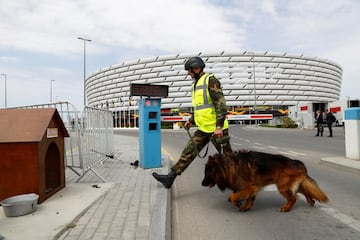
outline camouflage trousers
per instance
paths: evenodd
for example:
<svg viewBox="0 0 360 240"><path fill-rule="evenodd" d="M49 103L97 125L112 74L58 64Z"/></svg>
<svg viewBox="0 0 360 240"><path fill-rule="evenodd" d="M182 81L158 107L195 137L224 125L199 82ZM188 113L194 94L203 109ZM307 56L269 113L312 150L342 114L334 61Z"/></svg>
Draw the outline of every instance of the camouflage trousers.
<svg viewBox="0 0 360 240"><path fill-rule="evenodd" d="M198 152L200 152L210 141L214 145L218 152L221 152L223 149L223 153L232 152L228 130L226 128L223 132L223 137L219 138L215 138L212 133L206 133L199 130L195 131L194 136L187 143L179 159L175 165L170 168L178 175L185 171L185 170L197 156Z"/></svg>

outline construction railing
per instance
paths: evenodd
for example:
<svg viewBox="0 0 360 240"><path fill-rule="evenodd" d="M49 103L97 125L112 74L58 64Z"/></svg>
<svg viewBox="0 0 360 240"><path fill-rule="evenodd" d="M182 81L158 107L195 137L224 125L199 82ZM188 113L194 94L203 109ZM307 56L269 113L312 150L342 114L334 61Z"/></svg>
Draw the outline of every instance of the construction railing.
<svg viewBox="0 0 360 240"><path fill-rule="evenodd" d="M56 102L56 103L22 106L17 108L56 108L63 121L65 126L70 134L70 138L65 138L65 166L73 171L78 177L76 182L80 181L87 172L91 171L104 182L107 181L93 168L98 164L104 161L108 158L114 158L114 145L113 141L114 137L113 126L113 116L112 112L106 110L89 107L85 107L82 113L78 112L72 104L68 102Z"/></svg>

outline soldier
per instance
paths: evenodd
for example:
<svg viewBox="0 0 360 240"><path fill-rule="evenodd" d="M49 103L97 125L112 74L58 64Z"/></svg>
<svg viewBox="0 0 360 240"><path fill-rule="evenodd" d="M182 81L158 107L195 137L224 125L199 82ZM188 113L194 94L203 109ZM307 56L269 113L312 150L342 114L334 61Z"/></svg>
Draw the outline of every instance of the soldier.
<svg viewBox="0 0 360 240"><path fill-rule="evenodd" d="M192 104L195 112L185 124L184 127L188 129L194 124L198 127L194 134L193 138L188 141L179 159L175 165L171 167L171 171L166 175L160 175L153 171L154 178L163 184L167 188L171 187L177 175L181 175L190 164L196 157L199 152L211 141L219 152L223 149L224 154L232 152L228 130L228 122L226 118L227 112L226 103L223 94L220 82L212 73L204 73L205 63L200 57L192 57L185 62L185 69L194 80L192 86Z"/></svg>

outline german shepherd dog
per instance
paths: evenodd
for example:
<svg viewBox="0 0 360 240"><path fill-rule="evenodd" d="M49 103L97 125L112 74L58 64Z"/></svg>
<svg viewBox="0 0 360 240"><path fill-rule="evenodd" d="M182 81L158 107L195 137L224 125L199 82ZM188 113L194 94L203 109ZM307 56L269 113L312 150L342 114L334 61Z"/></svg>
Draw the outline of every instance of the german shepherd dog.
<svg viewBox="0 0 360 240"><path fill-rule="evenodd" d="M315 180L308 176L306 167L300 160L294 160L282 155L277 155L255 151L239 150L226 155L218 153L209 157L205 167L205 175L202 181L202 186L212 187L216 185L223 191L227 188L234 192L229 196L229 201L237 208L241 211L246 211L250 209L254 203L256 194L266 185L275 184L281 194L287 201L283 206L278 209L281 212L285 212L290 211L297 199L297 193L302 193L305 197L309 205L314 206L315 202L314 199L320 202L328 202L328 197L322 191L317 184ZM243 206L239 202L243 200L247 200Z"/></svg>

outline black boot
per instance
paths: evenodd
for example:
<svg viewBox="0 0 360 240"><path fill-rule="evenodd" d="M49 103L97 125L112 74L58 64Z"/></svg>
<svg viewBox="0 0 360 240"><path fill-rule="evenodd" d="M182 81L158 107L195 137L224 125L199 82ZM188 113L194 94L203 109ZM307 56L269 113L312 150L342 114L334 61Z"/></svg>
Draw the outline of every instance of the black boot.
<svg viewBox="0 0 360 240"><path fill-rule="evenodd" d="M162 183L165 186L163 187L169 188L171 187L177 175L172 169L171 172L169 174L165 175L160 175L155 172L152 173L153 177L158 181Z"/></svg>

